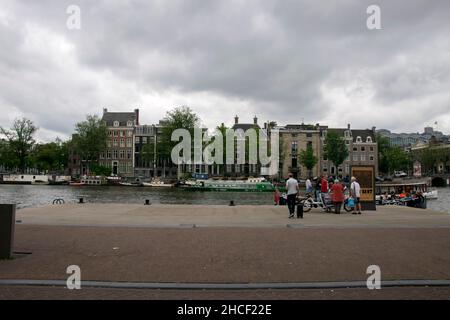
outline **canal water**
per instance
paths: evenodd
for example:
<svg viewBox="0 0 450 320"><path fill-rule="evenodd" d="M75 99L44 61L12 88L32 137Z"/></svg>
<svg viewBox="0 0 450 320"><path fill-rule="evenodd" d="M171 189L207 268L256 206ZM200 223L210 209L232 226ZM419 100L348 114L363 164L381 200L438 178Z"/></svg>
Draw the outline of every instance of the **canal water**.
<svg viewBox="0 0 450 320"><path fill-rule="evenodd" d="M238 205L269 205L273 204L273 193L222 192L206 192L192 191L175 188L126 187L116 187L112 186L94 187L52 186L16 185L0 185L0 203L16 203L18 208L35 207L50 204L57 198L63 198L66 203L77 202L79 197L83 197L86 202L95 203L126 203L143 204L147 198L153 203L158 204L190 204L213 205L228 205L232 199ZM428 208L439 211L450 213L450 188L439 188L439 200L428 200Z"/></svg>

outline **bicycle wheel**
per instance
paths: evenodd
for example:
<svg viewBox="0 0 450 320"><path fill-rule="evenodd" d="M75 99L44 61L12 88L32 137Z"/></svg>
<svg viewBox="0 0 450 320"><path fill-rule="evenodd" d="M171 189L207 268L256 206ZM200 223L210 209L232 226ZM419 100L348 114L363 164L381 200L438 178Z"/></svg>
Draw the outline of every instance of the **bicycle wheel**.
<svg viewBox="0 0 450 320"><path fill-rule="evenodd" d="M351 212L355 209L352 207L348 206L348 203L344 203L344 210L347 212Z"/></svg>
<svg viewBox="0 0 450 320"><path fill-rule="evenodd" d="M303 212L309 212L312 208L313 204L311 199L310 198L303 201Z"/></svg>

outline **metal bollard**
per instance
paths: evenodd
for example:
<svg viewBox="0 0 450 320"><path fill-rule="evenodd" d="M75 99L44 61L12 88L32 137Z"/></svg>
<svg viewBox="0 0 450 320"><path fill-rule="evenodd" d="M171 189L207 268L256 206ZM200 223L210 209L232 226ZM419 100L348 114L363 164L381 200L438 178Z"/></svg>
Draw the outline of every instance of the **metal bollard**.
<svg viewBox="0 0 450 320"><path fill-rule="evenodd" d="M79 200L79 204L83 204L84 202L84 198L80 197Z"/></svg>
<svg viewBox="0 0 450 320"><path fill-rule="evenodd" d="M151 205L150 200L148 199L145 200L145 205L148 205L146 206Z"/></svg>
<svg viewBox="0 0 450 320"><path fill-rule="evenodd" d="M0 259L9 259L12 257L14 237L15 223L15 218L16 204L0 204Z"/></svg>
<svg viewBox="0 0 450 320"><path fill-rule="evenodd" d="M303 219L303 214L304 210L303 203L301 203L297 205L297 218L299 218Z"/></svg>
<svg viewBox="0 0 450 320"><path fill-rule="evenodd" d="M235 204L233 200L231 200L229 206L235 206Z"/></svg>

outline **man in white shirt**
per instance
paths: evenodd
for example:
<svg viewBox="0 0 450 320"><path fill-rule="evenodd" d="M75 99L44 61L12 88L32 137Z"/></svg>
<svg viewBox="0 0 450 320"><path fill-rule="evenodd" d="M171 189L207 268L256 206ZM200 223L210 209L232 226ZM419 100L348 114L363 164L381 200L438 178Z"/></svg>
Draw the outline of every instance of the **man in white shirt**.
<svg viewBox="0 0 450 320"><path fill-rule="evenodd" d="M356 177L352 177L351 180L350 192L352 197L354 200L356 208L356 212L352 213L355 214L361 214L361 206L360 202L361 190L360 184L357 181Z"/></svg>
<svg viewBox="0 0 450 320"><path fill-rule="evenodd" d="M294 179L292 173L289 173L289 178L286 182L287 202L288 208L290 213L289 218L293 218L294 217L295 209L295 204L297 195L299 191L298 180Z"/></svg>

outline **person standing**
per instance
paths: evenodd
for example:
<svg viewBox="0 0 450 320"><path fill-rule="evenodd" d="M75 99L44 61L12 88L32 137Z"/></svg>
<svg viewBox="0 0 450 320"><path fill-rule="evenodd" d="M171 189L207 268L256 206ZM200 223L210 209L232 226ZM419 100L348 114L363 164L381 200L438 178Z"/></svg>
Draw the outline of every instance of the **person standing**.
<svg viewBox="0 0 450 320"><path fill-rule="evenodd" d="M295 209L296 198L298 194L299 191L298 182L295 178L294 180L292 173L289 173L289 178L286 182L287 202L288 207L289 211L289 217L290 219L294 217Z"/></svg>
<svg viewBox="0 0 450 320"><path fill-rule="evenodd" d="M275 205L280 205L280 202L281 194L278 188L275 188L274 195L274 201Z"/></svg>
<svg viewBox="0 0 450 320"><path fill-rule="evenodd" d="M320 184L321 189L320 190L320 196L323 202L324 194L327 194L329 192L329 188L328 179L327 175L323 175L323 177Z"/></svg>
<svg viewBox="0 0 450 320"><path fill-rule="evenodd" d="M327 175L323 175L323 178L322 178L320 186L321 186L321 193L328 193L329 189L328 178L327 180Z"/></svg>
<svg viewBox="0 0 450 320"><path fill-rule="evenodd" d="M354 200L356 208L356 212L352 213L355 214L361 214L361 206L360 202L361 190L360 184L357 181L356 177L352 177L351 180L350 192L352 197Z"/></svg>
<svg viewBox="0 0 450 320"><path fill-rule="evenodd" d="M335 214L340 214L341 208L345 198L344 195L344 185L340 183L338 179L337 178L334 182L333 186L331 187L332 195L332 199L335 209Z"/></svg>
<svg viewBox="0 0 450 320"><path fill-rule="evenodd" d="M312 194L313 190L313 186L310 178L308 178L305 183L306 189L306 194Z"/></svg>

